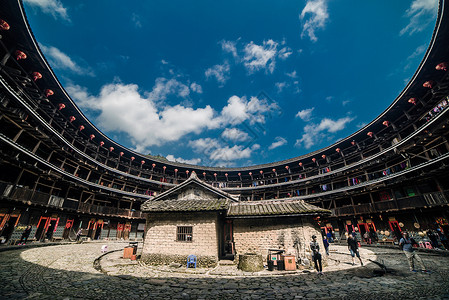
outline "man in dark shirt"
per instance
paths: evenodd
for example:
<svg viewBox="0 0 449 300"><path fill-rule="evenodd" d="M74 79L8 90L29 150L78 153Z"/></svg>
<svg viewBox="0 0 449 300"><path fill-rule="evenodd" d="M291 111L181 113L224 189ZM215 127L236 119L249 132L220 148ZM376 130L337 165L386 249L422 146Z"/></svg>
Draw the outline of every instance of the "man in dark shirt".
<svg viewBox="0 0 449 300"><path fill-rule="evenodd" d="M355 263L355 256L357 256L360 261L360 262L363 267L363 263L360 256L358 247L358 243L354 236L351 234L350 234L347 241L348 243L348 248L352 257L352 265L356 264Z"/></svg>
<svg viewBox="0 0 449 300"><path fill-rule="evenodd" d="M399 244L402 248L402 249L408 260L410 268L410 271L416 272L414 268L414 260L416 260L420 266L422 270L422 272L427 272L422 260L414 250L413 246L416 242L415 243L414 239L410 238L407 232L403 232L402 235L404 236L400 239Z"/></svg>
<svg viewBox="0 0 449 300"><path fill-rule="evenodd" d="M313 235L312 237L312 241L310 244L310 248L312 252L312 258L314 262L316 270L317 270L318 274L322 275L323 274L322 270L322 266L321 255L319 251L319 244L318 244L316 235Z"/></svg>

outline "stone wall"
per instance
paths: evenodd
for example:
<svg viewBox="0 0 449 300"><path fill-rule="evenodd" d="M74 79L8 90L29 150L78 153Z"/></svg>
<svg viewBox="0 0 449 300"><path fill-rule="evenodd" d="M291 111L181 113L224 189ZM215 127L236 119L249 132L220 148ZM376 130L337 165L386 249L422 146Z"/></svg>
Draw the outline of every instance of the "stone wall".
<svg viewBox="0 0 449 300"><path fill-rule="evenodd" d="M219 237L218 216L218 212L185 212L183 213L168 213L148 214L147 219L147 229L145 237L142 255L142 260L151 264L168 264L172 262L177 262L185 265L187 256L193 254L198 257L198 265L211 267L216 264L218 260L219 246ZM181 241L177 241L177 226L193 226L192 242Z"/></svg>
<svg viewBox="0 0 449 300"><path fill-rule="evenodd" d="M317 235L317 240L320 244L320 251L324 260L326 259L324 247L322 242L320 229L310 217L279 217L275 218L233 219L234 239L236 254L253 253L261 254L265 260L268 253L268 249L275 249L280 248L286 250L286 253L296 255L298 250L300 258L306 258L311 259L310 243L313 235ZM298 242L298 249L294 246Z"/></svg>

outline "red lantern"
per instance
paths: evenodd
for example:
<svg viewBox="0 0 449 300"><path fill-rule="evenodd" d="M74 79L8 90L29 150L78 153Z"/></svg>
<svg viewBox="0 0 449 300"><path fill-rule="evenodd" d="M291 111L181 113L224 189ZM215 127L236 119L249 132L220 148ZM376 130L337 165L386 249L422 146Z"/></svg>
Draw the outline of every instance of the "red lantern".
<svg viewBox="0 0 449 300"><path fill-rule="evenodd" d="M58 105L59 109L60 110L64 109L66 107L65 104L61 103Z"/></svg>
<svg viewBox="0 0 449 300"><path fill-rule="evenodd" d="M101 147L104 145L104 142L102 141L99 143Z"/></svg>
<svg viewBox="0 0 449 300"><path fill-rule="evenodd" d="M79 128L80 131L84 130L86 128L82 125L80 125Z"/></svg>
<svg viewBox="0 0 449 300"><path fill-rule="evenodd" d="M252 172L249 172L249 175L252 176Z"/></svg>
<svg viewBox="0 0 449 300"><path fill-rule="evenodd" d="M274 173L276 173L276 169L273 168L272 171Z"/></svg>
<svg viewBox="0 0 449 300"><path fill-rule="evenodd" d="M206 176L206 172L203 172L203 176L205 177Z"/></svg>
<svg viewBox="0 0 449 300"><path fill-rule="evenodd" d="M10 25L5 21L1 19L0 20L0 30L8 30L10 29Z"/></svg>
<svg viewBox="0 0 449 300"><path fill-rule="evenodd" d="M414 105L416 105L416 98L411 98L407 101L410 103Z"/></svg>
<svg viewBox="0 0 449 300"><path fill-rule="evenodd" d="M111 146L110 148L109 146L109 150L111 153L114 149L115 148Z"/></svg>
<svg viewBox="0 0 449 300"><path fill-rule="evenodd" d="M77 119L73 116L70 116L69 119L70 122L72 122L76 120Z"/></svg>
<svg viewBox="0 0 449 300"><path fill-rule="evenodd" d="M446 62L443 62L439 64L435 67L436 70L440 70L447 71L447 68L448 66Z"/></svg>
<svg viewBox="0 0 449 300"><path fill-rule="evenodd" d="M241 173L238 173L238 176L241 177Z"/></svg>
<svg viewBox="0 0 449 300"><path fill-rule="evenodd" d="M153 169L156 165L154 162L152 165L152 167Z"/></svg>
<svg viewBox="0 0 449 300"><path fill-rule="evenodd" d="M286 168L284 169L287 169L288 171L289 167L288 165L284 167Z"/></svg>
<svg viewBox="0 0 449 300"><path fill-rule="evenodd" d="M132 162L133 161L135 160L135 157L132 157L130 158Z"/></svg>
<svg viewBox="0 0 449 300"><path fill-rule="evenodd" d="M264 171L260 170L260 174L263 174L263 172Z"/></svg>
<svg viewBox="0 0 449 300"><path fill-rule="evenodd" d="M304 165L302 164L304 163L300 162L297 164L301 167Z"/></svg>
<svg viewBox="0 0 449 300"><path fill-rule="evenodd" d="M369 132L366 134L370 137L373 137L373 132Z"/></svg>
<svg viewBox="0 0 449 300"><path fill-rule="evenodd" d="M28 58L27 57L27 55L23 52L19 50L18 49L15 53L16 57L17 60L24 59Z"/></svg>
<svg viewBox="0 0 449 300"><path fill-rule="evenodd" d="M326 159L326 155L323 154L322 157L324 159Z"/></svg>
<svg viewBox="0 0 449 300"><path fill-rule="evenodd" d="M316 162L316 158L312 158L312 161L315 162Z"/></svg>
<svg viewBox="0 0 449 300"><path fill-rule="evenodd" d="M119 155L122 156L124 155L124 152L120 152Z"/></svg>
<svg viewBox="0 0 449 300"><path fill-rule="evenodd" d="M163 166L163 170L165 173L166 167L166 166Z"/></svg>
<svg viewBox="0 0 449 300"><path fill-rule="evenodd" d="M429 88L433 88L434 84L434 82L432 81L425 81L427 82L423 83L423 87Z"/></svg>
<svg viewBox="0 0 449 300"><path fill-rule="evenodd" d="M93 134L90 135L90 140L93 140L95 137L95 135Z"/></svg>
<svg viewBox="0 0 449 300"><path fill-rule="evenodd" d="M225 173L225 176L228 177L228 173Z"/></svg>
<svg viewBox="0 0 449 300"><path fill-rule="evenodd" d="M37 81L37 80L42 78L42 74L38 72L33 72L32 74L34 82L35 81Z"/></svg>
<svg viewBox="0 0 449 300"><path fill-rule="evenodd" d="M146 163L145 162L143 159L141 162L142 165Z"/></svg>
<svg viewBox="0 0 449 300"><path fill-rule="evenodd" d="M178 169L174 169L174 172L177 173L178 171Z"/></svg>
<svg viewBox="0 0 449 300"><path fill-rule="evenodd" d="M340 148L336 148L336 152L340 153L341 149Z"/></svg>
<svg viewBox="0 0 449 300"><path fill-rule="evenodd" d="M214 177L216 178L217 177L217 173L214 173Z"/></svg>
<svg viewBox="0 0 449 300"><path fill-rule="evenodd" d="M391 124L390 123L389 121L383 121L383 123L382 124L387 127Z"/></svg>
<svg viewBox="0 0 449 300"><path fill-rule="evenodd" d="M46 89L45 92L46 97L48 97L54 95L54 92L50 89Z"/></svg>
<svg viewBox="0 0 449 300"><path fill-rule="evenodd" d="M186 170L186 174L189 174L189 170Z"/></svg>
<svg viewBox="0 0 449 300"><path fill-rule="evenodd" d="M354 139L352 142L351 140L351 143L353 146L357 144L356 143Z"/></svg>

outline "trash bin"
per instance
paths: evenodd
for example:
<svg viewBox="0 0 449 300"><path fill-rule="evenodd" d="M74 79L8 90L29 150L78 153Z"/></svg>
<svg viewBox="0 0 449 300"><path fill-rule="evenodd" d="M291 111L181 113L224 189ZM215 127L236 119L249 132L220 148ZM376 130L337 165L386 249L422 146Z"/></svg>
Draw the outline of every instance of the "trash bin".
<svg viewBox="0 0 449 300"><path fill-rule="evenodd" d="M285 270L285 266L284 261L280 259L280 260L277 261L277 267L278 271L283 271Z"/></svg>
<svg viewBox="0 0 449 300"><path fill-rule="evenodd" d="M267 260L268 271L273 271L274 269L274 261L272 260Z"/></svg>
<svg viewBox="0 0 449 300"><path fill-rule="evenodd" d="M137 254L138 242L129 242L129 247L133 247L133 254Z"/></svg>
<svg viewBox="0 0 449 300"><path fill-rule="evenodd" d="M273 270L277 268L279 271L278 262L280 260L281 254L285 252L284 250L278 249L268 249L267 264L268 266L268 262L271 261L273 264Z"/></svg>
<svg viewBox="0 0 449 300"><path fill-rule="evenodd" d="M284 267L286 271L292 271L296 270L296 260L294 255L283 255L281 258L284 263Z"/></svg>
<svg viewBox="0 0 449 300"><path fill-rule="evenodd" d="M131 259L132 256L134 251L134 247L132 247L128 246L124 248L123 258L126 258Z"/></svg>

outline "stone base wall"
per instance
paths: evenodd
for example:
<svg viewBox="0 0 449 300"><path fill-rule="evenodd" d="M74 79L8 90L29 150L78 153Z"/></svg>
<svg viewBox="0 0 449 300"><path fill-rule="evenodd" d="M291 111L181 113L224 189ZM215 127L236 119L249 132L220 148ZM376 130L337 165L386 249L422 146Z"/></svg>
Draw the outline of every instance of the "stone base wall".
<svg viewBox="0 0 449 300"><path fill-rule="evenodd" d="M168 265L172 263L178 263L185 267L187 263L187 255L183 255L161 254L154 254L149 253L145 254L142 254L141 261L142 261L151 265ZM197 256L197 267L211 268L216 266L218 262L218 258L214 256L205 256L199 255L201 256Z"/></svg>
<svg viewBox="0 0 449 300"><path fill-rule="evenodd" d="M233 219L235 249L237 254L252 253L261 254L265 262L268 253L268 249L276 249L280 248L286 250L286 253L295 255L299 252L299 257L311 259L310 243L312 240L312 235L316 235L320 246L320 251L324 261L326 257L320 229L313 219L309 217L280 217L276 218ZM297 243L298 247L295 246Z"/></svg>
<svg viewBox="0 0 449 300"><path fill-rule="evenodd" d="M156 264L176 262L185 264L188 255L195 255L210 264L210 261L217 262L219 250L219 237L218 216L218 212L186 212L184 213L170 213L148 214L147 219L147 224L142 256L150 263ZM192 226L192 241L177 241L177 226ZM161 262L156 261L160 258Z"/></svg>

